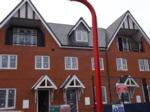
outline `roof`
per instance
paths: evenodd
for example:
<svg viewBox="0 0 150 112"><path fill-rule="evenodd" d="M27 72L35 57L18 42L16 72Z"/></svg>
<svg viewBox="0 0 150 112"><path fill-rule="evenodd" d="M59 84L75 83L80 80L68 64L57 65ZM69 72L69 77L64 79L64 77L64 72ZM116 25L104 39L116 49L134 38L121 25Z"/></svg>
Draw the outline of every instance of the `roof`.
<svg viewBox="0 0 150 112"><path fill-rule="evenodd" d="M84 48L88 49L93 47L93 42L92 33L91 29L83 18L80 18L75 25L60 24L56 23L47 23L41 15L36 8L32 3L31 0L23 0L8 14L9 15L5 17L1 23L0 21L0 28L2 28L15 14L21 7L27 3L35 13L39 19L42 23L43 25L48 31L52 37L58 45L59 47L70 48L78 48L82 49ZM121 27L123 23L124 21L125 23L125 18L126 20L128 15L136 25L136 26L141 32L143 36L149 43L150 45L150 41L148 37L144 31L142 29L134 18L129 11L127 11L121 16L106 29L100 28L98 28L98 36L99 48L109 48ZM89 33L89 40L88 44L83 46L75 45L74 46L69 44L68 39L69 36L67 36L78 27L80 23L82 23Z"/></svg>
<svg viewBox="0 0 150 112"><path fill-rule="evenodd" d="M52 31L53 31L60 42L62 46L69 46L68 39L68 35L70 31L75 26L73 25L62 24L54 23L48 23L48 24ZM106 30L102 28L98 28L98 32L99 38L98 36L99 47L106 47L106 40L105 42L106 38ZM87 46L85 47L92 47L93 45L92 33L90 30L89 38L89 42Z"/></svg>
<svg viewBox="0 0 150 112"><path fill-rule="evenodd" d="M108 36L107 40L107 43L109 43L115 34L115 33L119 27L124 18L128 11L126 12L122 15L115 21L106 29L107 33L107 38Z"/></svg>

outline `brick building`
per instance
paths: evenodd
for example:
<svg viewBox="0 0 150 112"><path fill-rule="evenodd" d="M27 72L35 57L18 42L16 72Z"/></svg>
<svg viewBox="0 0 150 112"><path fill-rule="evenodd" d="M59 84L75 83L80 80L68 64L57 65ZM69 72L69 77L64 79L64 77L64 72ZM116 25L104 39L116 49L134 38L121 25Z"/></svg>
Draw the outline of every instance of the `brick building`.
<svg viewBox="0 0 150 112"><path fill-rule="evenodd" d="M95 97L93 76L94 72L92 34L91 29L83 18L80 18L75 25L71 25L51 23L47 23L35 7L30 0L22 0L0 24L0 98L0 111L11 110L17 111L18 110L26 112L48 112L51 105L71 104L72 112L92 112L93 110ZM102 98L104 104L112 104L121 102L120 100L121 96L125 103L138 103L149 102L150 98L150 69L149 67L150 55L149 51L150 47L150 41L148 37L139 25L138 23L129 11L127 11L106 29L98 28L100 57L100 65L102 81ZM116 86L117 84L126 86L128 92L121 95L116 93Z"/></svg>

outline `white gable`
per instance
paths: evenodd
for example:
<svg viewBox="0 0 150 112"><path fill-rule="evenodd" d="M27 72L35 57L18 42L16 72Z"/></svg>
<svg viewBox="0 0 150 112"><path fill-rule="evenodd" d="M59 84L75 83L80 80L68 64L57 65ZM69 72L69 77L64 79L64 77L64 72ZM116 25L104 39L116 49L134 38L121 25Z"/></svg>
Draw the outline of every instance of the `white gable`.
<svg viewBox="0 0 150 112"><path fill-rule="evenodd" d="M120 28L127 29L139 29L137 25L133 19L132 19L130 15L127 15L124 20L124 21L121 26Z"/></svg>
<svg viewBox="0 0 150 112"><path fill-rule="evenodd" d="M65 86L64 89L71 88L85 88L85 87L82 82L78 79L76 75L74 75L68 82Z"/></svg>
<svg viewBox="0 0 150 112"><path fill-rule="evenodd" d="M19 11L15 11L17 12L12 16L15 17L20 18L33 19L39 20L39 17L38 16L32 8L30 4L26 1L27 2L23 4L18 10Z"/></svg>
<svg viewBox="0 0 150 112"><path fill-rule="evenodd" d="M25 18L30 19L40 20L44 26L48 31L59 46L61 46L60 42L59 41L55 36L55 35L51 30L43 18L37 10L30 0L22 0L14 9L2 22L0 25L0 29L1 28L13 17Z"/></svg>
<svg viewBox="0 0 150 112"><path fill-rule="evenodd" d="M39 80L34 84L32 88L35 90L40 89L57 89L56 85L55 85L51 79L46 75L45 76L41 76Z"/></svg>

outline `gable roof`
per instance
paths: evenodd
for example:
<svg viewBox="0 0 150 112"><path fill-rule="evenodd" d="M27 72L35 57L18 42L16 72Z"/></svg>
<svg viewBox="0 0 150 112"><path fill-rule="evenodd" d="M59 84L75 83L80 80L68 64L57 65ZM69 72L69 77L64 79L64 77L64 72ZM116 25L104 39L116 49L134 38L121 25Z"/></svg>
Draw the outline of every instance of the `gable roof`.
<svg viewBox="0 0 150 112"><path fill-rule="evenodd" d="M57 89L56 85L55 85L51 79L46 75L44 75L40 77L38 81L37 79L37 82L33 85L32 89L36 90L39 89ZM44 84L44 85L43 86L43 84Z"/></svg>
<svg viewBox="0 0 150 112"><path fill-rule="evenodd" d="M117 82L123 84L127 86L134 87L139 87L139 86L134 79L134 78L129 75L130 76L127 76L121 77L119 81Z"/></svg>
<svg viewBox="0 0 150 112"><path fill-rule="evenodd" d="M69 76L68 76L64 82L64 83L59 87L64 89L71 88L83 88L84 90L85 87L81 81L80 81L76 75L71 76L73 77Z"/></svg>
<svg viewBox="0 0 150 112"><path fill-rule="evenodd" d="M121 28L123 25L123 24L126 20L126 18L127 20L129 16L132 21L132 23L133 21L136 26L136 28L140 30L143 36L150 45L150 41L148 37L141 27L140 26L132 15L129 11L126 12L121 16L112 24L106 29L107 31L108 38L107 39L107 44L108 42L107 48L109 48L110 47L118 32Z"/></svg>
<svg viewBox="0 0 150 112"><path fill-rule="evenodd" d="M59 24L57 23L48 23L48 24L52 31L53 31L60 42L62 46L60 47L67 48L65 47L72 48L92 49L93 44L92 31L89 32L89 41L87 46L71 46L69 43L68 38L68 34L70 31L74 26L74 25ZM98 28L98 36L99 34L98 39L100 49L101 48L106 48L106 44L107 46L105 39L106 41L106 30L102 28Z"/></svg>
<svg viewBox="0 0 150 112"><path fill-rule="evenodd" d="M80 18L75 25L58 24L56 23L46 23L46 22L35 7L32 3L31 0L22 0L3 20L0 24L0 28L2 28L16 13L20 8L27 3L35 13L40 21L41 21L44 26L47 30L58 45L59 47L64 48L69 48L86 49L93 49L93 41L91 28L88 25L83 18ZM146 34L134 18L129 11L127 11L121 16L113 23L106 29L100 28L98 28L98 38L99 48L104 49L108 48L110 47L118 32L121 28L123 24L126 20L127 17L129 16L132 21L134 22L137 27L141 32L143 36L147 41L150 45L150 40ZM89 41L87 45L81 46L83 45L79 46L71 45L68 41L68 35L69 35L81 24L83 24L85 28L89 31Z"/></svg>
<svg viewBox="0 0 150 112"><path fill-rule="evenodd" d="M51 35L52 37L56 42L59 46L61 46L60 42L58 40L55 35L49 27L45 21L36 8L30 0L22 0L8 15L9 16L6 16L0 24L0 28L1 28L16 14L14 13L18 13L17 12L21 7L27 3L32 9L35 13L39 19L48 31Z"/></svg>
<svg viewBox="0 0 150 112"><path fill-rule="evenodd" d="M86 29L90 32L92 30L90 28L83 18L81 17L78 21L72 28L68 34L69 35L71 35L73 31L75 31L80 24L83 24Z"/></svg>

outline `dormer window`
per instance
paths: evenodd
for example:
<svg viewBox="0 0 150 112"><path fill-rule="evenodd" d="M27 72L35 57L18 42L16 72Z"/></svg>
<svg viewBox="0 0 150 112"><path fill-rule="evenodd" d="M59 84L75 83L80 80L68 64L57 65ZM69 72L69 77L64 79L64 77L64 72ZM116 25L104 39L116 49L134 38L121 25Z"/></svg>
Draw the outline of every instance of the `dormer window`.
<svg viewBox="0 0 150 112"><path fill-rule="evenodd" d="M88 42L88 32L83 30L77 30L76 33L76 41L79 42Z"/></svg>
<svg viewBox="0 0 150 112"><path fill-rule="evenodd" d="M36 29L22 28L13 28L13 44L18 45L37 45L37 30Z"/></svg>

